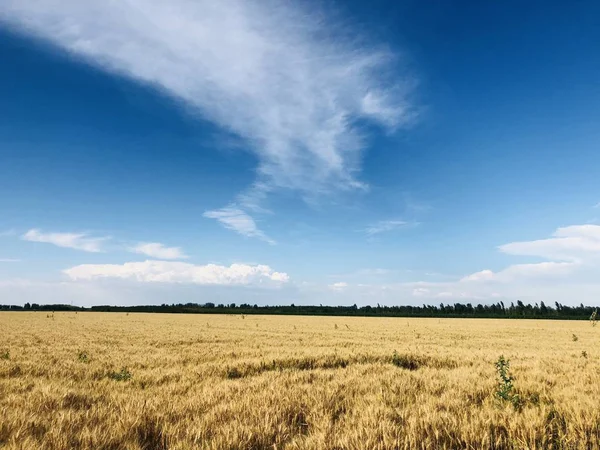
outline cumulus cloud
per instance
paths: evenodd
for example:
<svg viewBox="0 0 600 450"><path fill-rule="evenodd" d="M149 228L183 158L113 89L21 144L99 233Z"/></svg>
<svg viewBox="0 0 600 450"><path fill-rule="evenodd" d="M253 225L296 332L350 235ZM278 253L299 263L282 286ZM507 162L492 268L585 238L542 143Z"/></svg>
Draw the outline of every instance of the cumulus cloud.
<svg viewBox="0 0 600 450"><path fill-rule="evenodd" d="M142 262L129 262L122 264L83 264L64 270L65 274L73 280L91 280L111 278L133 280L140 282L159 283L190 283L200 285L246 285L277 284L289 282L289 276L285 273L273 271L269 266L260 265L233 264L228 267L214 264L198 265L180 262L152 260Z"/></svg>
<svg viewBox="0 0 600 450"><path fill-rule="evenodd" d="M233 207L227 207L218 210L208 211L204 213L204 217L218 220L225 228L232 230L242 235L249 237L255 237L274 245L276 242L264 234L264 232L259 229L252 217L239 208Z"/></svg>
<svg viewBox="0 0 600 450"><path fill-rule="evenodd" d="M167 247L160 243L140 243L134 247L130 249L133 253L143 254L149 256L153 258L170 260L177 259L184 259L189 257L182 251L180 247Z"/></svg>
<svg viewBox="0 0 600 450"><path fill-rule="evenodd" d="M46 243L52 244L59 247L69 248L89 252L102 252L102 244L111 237L92 237L87 233L71 233L49 232L45 233L38 229L31 229L21 236L21 239L26 241Z"/></svg>
<svg viewBox="0 0 600 450"><path fill-rule="evenodd" d="M0 5L0 21L15 30L42 38L103 70L122 75L157 89L178 100L191 112L238 136L257 157L257 185L266 187L261 193L270 191L273 187L292 189L309 198L326 192L362 188L365 184L356 179L366 139L359 129L361 119L390 130L413 123L417 113L409 98L415 84L414 78L409 76L399 57L388 48L347 32L314 4L281 0L131 0L121 1L89 0L4 0Z"/></svg>

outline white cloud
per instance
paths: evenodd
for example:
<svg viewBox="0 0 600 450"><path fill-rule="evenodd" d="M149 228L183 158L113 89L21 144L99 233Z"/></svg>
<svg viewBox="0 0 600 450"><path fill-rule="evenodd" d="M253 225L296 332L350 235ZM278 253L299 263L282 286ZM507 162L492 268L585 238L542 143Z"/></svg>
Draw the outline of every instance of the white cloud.
<svg viewBox="0 0 600 450"><path fill-rule="evenodd" d="M337 291L341 291L345 290L348 286L348 283L344 282L335 282L337 283L330 284L329 287L332 290Z"/></svg>
<svg viewBox="0 0 600 450"><path fill-rule="evenodd" d="M21 260L20 259L8 258L0 258L0 263L1 263L20 262Z"/></svg>
<svg viewBox="0 0 600 450"><path fill-rule="evenodd" d="M569 275L579 266L579 263L573 262L554 262L550 261L546 262L531 264L519 264L510 266L497 274L499 279L509 281L522 277L529 279L535 278L558 277Z"/></svg>
<svg viewBox="0 0 600 450"><path fill-rule="evenodd" d="M561 238L576 237L588 238L593 240L597 242L600 241L600 225L587 224L583 225L575 225L566 227L558 228L553 235Z"/></svg>
<svg viewBox="0 0 600 450"><path fill-rule="evenodd" d="M294 190L309 198L333 191L363 188L364 184L356 179L365 142L357 120L364 119L390 130L413 123L417 114L409 99L416 83L397 56L389 49L342 29L317 4L283 0L139 0L117 1L95 0L5 0L0 3L0 21L18 31L40 37L101 69L125 76L152 87L182 102L189 111L240 137L258 159L256 186L266 187L248 202L253 204L274 187Z"/></svg>
<svg viewBox="0 0 600 450"><path fill-rule="evenodd" d="M489 281L506 282L514 281L523 278L527 279L549 277L554 277L568 275L578 267L579 263L569 262L541 262L543 263L523 264L512 265L498 272L494 272L490 270L483 270L464 277L459 281L464 282L485 282Z"/></svg>
<svg viewBox="0 0 600 450"><path fill-rule="evenodd" d="M515 242L503 245L498 248L503 252L511 255L534 256L563 261L579 261L584 260L595 254L600 254L600 225L578 225L560 228L555 231L552 238L531 241Z"/></svg>
<svg viewBox="0 0 600 450"><path fill-rule="evenodd" d="M247 285L276 284L289 282L289 276L285 273L273 271L269 266L260 265L233 264L228 267L214 264L198 265L180 262L151 260L141 262L129 262L122 264L83 264L64 270L65 274L73 280L90 280L112 278L154 283L188 283L200 285Z"/></svg>
<svg viewBox="0 0 600 450"><path fill-rule="evenodd" d="M225 228L232 230L242 235L249 237L255 237L271 244L275 244L275 241L266 236L263 231L258 228L254 219L242 210L235 207L227 207L218 210L208 211L203 214L204 217L218 220Z"/></svg>
<svg viewBox="0 0 600 450"><path fill-rule="evenodd" d="M600 226L587 224L558 228L550 238L509 243L498 247L503 252L511 255L543 258L547 260L542 262L510 265L502 270L494 271L487 269L465 276L458 281L438 283L422 283L417 287L426 287L430 292L430 298L443 297L483 299L487 301L494 301L499 298L511 299L520 298L531 302L548 301L557 301L567 304L577 304L581 302L597 304L600 291L598 276L600 269Z"/></svg>
<svg viewBox="0 0 600 450"><path fill-rule="evenodd" d="M245 209L259 213L273 213L268 209L261 205L273 189L272 187L262 182L255 182L251 187L237 196L237 203Z"/></svg>
<svg viewBox="0 0 600 450"><path fill-rule="evenodd" d="M460 280L461 282L478 281L482 281L493 280L494 278L494 274L495 273L490 270L486 269L472 274L464 277Z"/></svg>
<svg viewBox="0 0 600 450"><path fill-rule="evenodd" d="M55 245L59 247L70 248L90 252L102 252L102 244L111 237L90 237L88 233L57 233L55 232L45 233L37 229L31 229L21 236L21 239L28 241L35 242L47 243Z"/></svg>
<svg viewBox="0 0 600 450"><path fill-rule="evenodd" d="M392 231L399 228L404 227L415 224L402 220L383 220L385 221L380 221L372 225L365 229L365 232L370 236L381 233L385 232Z"/></svg>
<svg viewBox="0 0 600 450"><path fill-rule="evenodd" d="M500 251L512 255L536 257L548 259L548 261L537 263L512 265L498 272L487 270L480 271L462 278L460 282L486 282L490 281L501 282L510 282L521 279L548 278L566 277L580 270L597 266L600 255L600 226L588 224L558 228L550 238L530 241L513 242L499 246Z"/></svg>
<svg viewBox="0 0 600 450"><path fill-rule="evenodd" d="M160 243L140 243L134 247L129 250L134 253L143 254L149 256L153 258L170 260L175 259L184 259L189 257L182 251L180 247L167 247Z"/></svg>

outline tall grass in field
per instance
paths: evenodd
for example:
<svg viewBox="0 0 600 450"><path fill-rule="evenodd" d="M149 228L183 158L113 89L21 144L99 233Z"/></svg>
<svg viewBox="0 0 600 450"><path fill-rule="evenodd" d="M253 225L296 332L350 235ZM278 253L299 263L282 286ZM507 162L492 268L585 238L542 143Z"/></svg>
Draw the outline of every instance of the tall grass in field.
<svg viewBox="0 0 600 450"><path fill-rule="evenodd" d="M0 449L456 449L460 448L511 449L600 449L600 329L586 322L499 320L375 318L344 318L341 326L339 317L165 315L106 313L0 313Z"/></svg>

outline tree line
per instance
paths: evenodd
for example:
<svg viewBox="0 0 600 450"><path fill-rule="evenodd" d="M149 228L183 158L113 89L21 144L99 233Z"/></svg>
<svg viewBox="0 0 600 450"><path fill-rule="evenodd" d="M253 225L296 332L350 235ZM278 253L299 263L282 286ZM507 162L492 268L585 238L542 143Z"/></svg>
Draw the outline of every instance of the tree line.
<svg viewBox="0 0 600 450"><path fill-rule="evenodd" d="M547 305L543 302L533 304L524 304L521 300L507 304L501 301L494 304L482 304L460 303L432 305L426 304L419 306L406 305L390 306L379 305L373 306L368 305L359 307L355 304L351 306L295 305L264 306L245 304L217 304L209 302L202 304L195 303L128 306L112 306L108 305L94 306L87 308L61 304L45 304L27 303L23 306L17 305L0 305L1 311L77 311L116 312L173 313L208 314L233 314L306 315L339 316L422 317L493 318L571 319L576 320L589 319L598 308L590 306L567 306L556 302L552 305Z"/></svg>

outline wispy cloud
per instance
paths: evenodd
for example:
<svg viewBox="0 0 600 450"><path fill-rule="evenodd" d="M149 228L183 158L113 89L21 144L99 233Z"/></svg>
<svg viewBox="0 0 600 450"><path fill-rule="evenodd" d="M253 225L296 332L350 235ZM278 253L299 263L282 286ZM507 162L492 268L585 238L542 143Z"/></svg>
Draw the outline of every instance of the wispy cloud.
<svg viewBox="0 0 600 450"><path fill-rule="evenodd" d="M18 262L22 261L20 259L8 258L0 258L0 263L5 263Z"/></svg>
<svg viewBox="0 0 600 450"><path fill-rule="evenodd" d="M4 0L0 5L0 21L16 30L43 38L96 66L154 87L180 101L192 112L241 138L258 159L256 186L262 187L244 194L240 207L255 211L264 195L275 188L293 189L308 199L328 193L362 188L366 185L357 179L366 136L359 129L361 119L390 130L413 123L417 114L410 99L416 80L408 74L401 60L388 48L352 33L352 37L316 5L300 1L274 0L195 0L154 0L119 2L100 0L40 0L36 1Z"/></svg>
<svg viewBox="0 0 600 450"><path fill-rule="evenodd" d="M273 271L269 266L261 265L233 264L229 267L214 264L202 265L196 265L180 262L159 261L149 260L142 262L130 262L122 264L88 264L80 265L64 270L65 274L73 280L90 280L112 278L132 280L140 282L165 283L187 283L201 285L260 285L264 284L275 285L288 282L290 277L285 273Z"/></svg>
<svg viewBox="0 0 600 450"><path fill-rule="evenodd" d="M377 234L391 231L395 230L399 228L410 226L415 226L417 223L401 220L383 220L385 221L380 221L371 225L364 230L368 236L372 236Z"/></svg>
<svg viewBox="0 0 600 450"><path fill-rule="evenodd" d="M481 270L453 280L433 282L425 281L402 283L390 286L392 290L401 292L412 288L412 297L432 299L470 299L488 302L495 302L501 298L512 301L517 298L533 302L546 301L557 301L575 305L581 302L596 302L600 291L597 274L600 267L600 225L585 224L558 228L551 237L537 240L513 242L499 246L499 250L508 255L533 257L547 259L542 262L519 264L513 264L499 270Z"/></svg>
<svg viewBox="0 0 600 450"><path fill-rule="evenodd" d="M204 217L218 220L223 226L240 234L245 236L258 238L270 244L275 244L275 241L266 236L263 231L258 228L254 219L241 209L234 207L228 207L217 210L208 211L203 214Z"/></svg>
<svg viewBox="0 0 600 450"><path fill-rule="evenodd" d="M188 256L184 253L180 247L167 247L160 243L140 243L134 247L129 250L134 253L143 254L149 256L153 258L171 260L188 258Z"/></svg>
<svg viewBox="0 0 600 450"><path fill-rule="evenodd" d="M26 241L46 243L52 244L59 247L69 248L89 252L103 252L102 245L111 237L92 237L87 233L65 233L53 232L45 233L38 229L31 229L21 236L21 239Z"/></svg>
<svg viewBox="0 0 600 450"><path fill-rule="evenodd" d="M528 241L512 242L499 247L500 251L507 254L519 256L530 256L548 259L544 262L523 264L514 264L496 272L488 269L473 273L460 279L460 284L472 286L478 285L482 286L503 284L525 290L559 287L559 283L566 285L573 284L581 285L583 291L598 287L597 281L597 272L600 267L600 226L596 225L586 224L558 228L550 238Z"/></svg>
<svg viewBox="0 0 600 450"><path fill-rule="evenodd" d="M7 230L0 231L0 237L7 237L14 236L17 234L15 229L9 229Z"/></svg>
<svg viewBox="0 0 600 450"><path fill-rule="evenodd" d="M542 258L549 260L539 263L519 264L511 265L497 272L487 269L463 277L460 282L511 282L521 280L530 280L538 278L556 278L569 276L580 270L596 268L600 265L600 226L589 224L558 228L550 238L527 241L513 242L499 246L499 250L507 254L519 256L530 256Z"/></svg>
<svg viewBox="0 0 600 450"><path fill-rule="evenodd" d="M273 213L263 205L265 200L273 189L272 187L262 182L255 182L250 188L238 195L236 203L240 205L243 209L259 213Z"/></svg>
<svg viewBox="0 0 600 450"><path fill-rule="evenodd" d="M596 254L600 254L600 225L587 224L585 225L577 225L560 228L556 230L551 238L530 241L516 242L503 245L499 247L502 252L513 255L534 256L563 261L580 261L589 258L590 255Z"/></svg>
<svg viewBox="0 0 600 450"><path fill-rule="evenodd" d="M558 262L548 261L548 262L525 264L520 264L512 265L498 272L494 272L488 269L480 271L464 277L459 281L464 282L506 282L517 281L521 279L529 279L555 277L569 275L580 265L578 263L570 262Z"/></svg>

